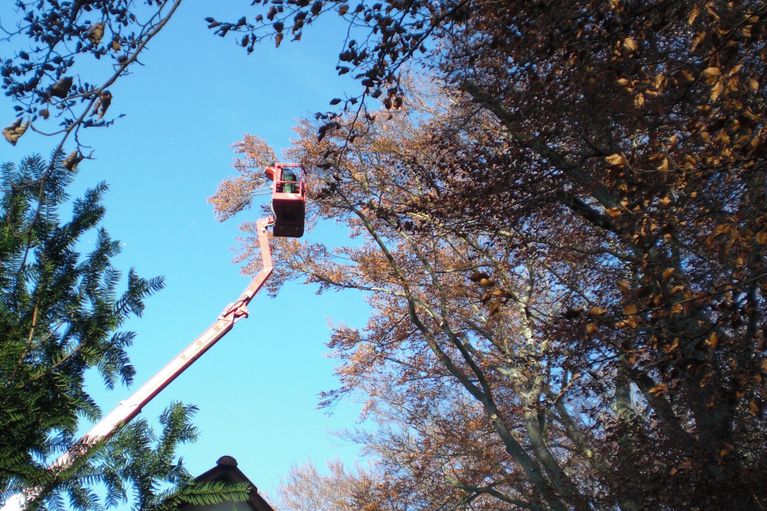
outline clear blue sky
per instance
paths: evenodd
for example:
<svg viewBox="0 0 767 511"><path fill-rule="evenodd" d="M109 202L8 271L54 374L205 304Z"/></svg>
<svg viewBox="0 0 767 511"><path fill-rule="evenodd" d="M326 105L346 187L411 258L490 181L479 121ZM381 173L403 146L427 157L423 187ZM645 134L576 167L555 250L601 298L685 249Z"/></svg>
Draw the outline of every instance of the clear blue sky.
<svg viewBox="0 0 767 511"><path fill-rule="evenodd" d="M297 120L327 108L327 101L355 85L336 76L334 69L343 31L333 19L306 29L302 43L284 43L280 50L267 43L249 57L229 39L216 38L205 28L204 16L234 19L248 12L250 1L207 2L192 0L184 4L169 25L140 58L144 65L114 86L111 113L126 113L112 128L87 130L82 141L94 147L96 160L82 163L73 194L101 180L108 182L106 228L125 245L116 265L126 270L132 264L144 276L165 275L167 288L149 300L144 317L128 326L139 334L130 354L137 369L136 385L106 393L93 384L93 393L106 413L205 329L228 303L234 300L249 281L232 262L238 222L251 219L247 214L223 224L216 223L207 200L221 180L233 173L231 144L247 133L261 135L278 150L288 146ZM335 387L334 365L325 348L330 322L362 327L369 311L361 295L317 294L313 287L297 283L285 287L275 300L261 295L250 304L251 315L146 408L142 416L155 418L172 399L198 405L199 441L181 452L194 475L210 468L221 455L231 454L261 491L273 496L280 478L286 475L290 466L313 458L319 465L336 456L353 463L358 449L335 438L331 432L356 425L358 407L352 403L340 405L331 417L316 408L318 392ZM2 141L0 161L18 161L25 155L37 151L47 155L53 141L28 133L14 148ZM321 225L305 239L344 243L345 231L331 225ZM3 126L14 118L6 99L0 100Z"/></svg>

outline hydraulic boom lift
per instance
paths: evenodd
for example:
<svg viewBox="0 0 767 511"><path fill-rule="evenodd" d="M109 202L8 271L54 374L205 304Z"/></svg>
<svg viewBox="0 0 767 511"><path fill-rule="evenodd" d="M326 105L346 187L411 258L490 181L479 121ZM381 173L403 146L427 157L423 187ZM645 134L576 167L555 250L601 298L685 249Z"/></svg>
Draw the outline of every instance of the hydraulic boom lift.
<svg viewBox="0 0 767 511"><path fill-rule="evenodd" d="M274 217L263 218L257 221L257 228L262 267L236 301L230 304L223 310L214 323L205 330L188 346L132 395L123 401L50 466L51 471L61 471L71 466L78 457L85 455L96 445L111 438L119 429L129 422L156 396L232 329L235 323L249 315L247 306L271 275L273 270L268 228L272 227L274 236L300 237L303 233L306 191L302 170L299 165L276 163L266 169L266 176L274 182L272 186L272 209L275 213ZM20 511L39 496L40 489L31 488L8 499L0 511ZM293 180L283 181L283 168L293 168Z"/></svg>

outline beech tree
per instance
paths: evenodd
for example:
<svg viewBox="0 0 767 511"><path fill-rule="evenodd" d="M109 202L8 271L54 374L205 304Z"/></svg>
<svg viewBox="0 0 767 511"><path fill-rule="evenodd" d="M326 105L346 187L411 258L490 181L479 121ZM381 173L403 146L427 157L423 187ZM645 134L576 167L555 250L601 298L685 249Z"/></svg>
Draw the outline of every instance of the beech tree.
<svg viewBox="0 0 767 511"><path fill-rule="evenodd" d="M640 2L620 0L589 2L398 2L394 0L350 6L345 2L267 2L268 10L234 24L211 22L217 32L245 31L249 40L301 33L316 16L334 12L350 20L350 29L336 69L354 74L363 88L343 104L351 115L319 115L319 138L336 140L306 160L321 169L318 202L347 210L356 232L367 232L392 269L372 277L354 267L338 270L356 281L316 277L327 286L359 285L365 278L400 286L401 311L411 295L447 315L445 339L456 333L450 301L435 304L411 290L429 271L415 249L438 258L444 248L433 240L468 238L502 253L516 280L490 263L472 281L488 315L510 314L522 302L519 275L529 274L532 300L557 305L530 309L531 346L556 348L554 360L525 361L523 367L552 368L546 384L574 419L575 432L593 432L607 450L605 480L585 484L560 450L552 449L554 465L543 450L532 453L544 474L536 493L550 507L592 505L607 494L622 508L759 508L765 500L758 481L764 476L765 376L764 313L766 218L764 214L765 11L761 2ZM399 76L404 63L430 70L442 83L441 95L452 103L449 114L432 118L415 139L396 139L386 159L361 139L379 133L373 117L419 107ZM476 340L460 338L454 349L474 375ZM387 162L385 188L366 175L381 161ZM482 377L461 385L481 403ZM369 97L380 97L387 112L369 112ZM585 442L582 456L591 464L599 447ZM352 196L345 184L367 191L370 197ZM439 298L440 272L427 296ZM317 247L313 257L330 256ZM538 477L530 464L526 478ZM418 189L389 198L394 191ZM514 376L517 385L531 378Z"/></svg>
<svg viewBox="0 0 767 511"><path fill-rule="evenodd" d="M434 99L412 104L421 108L369 124L364 134L339 127L318 143L312 125L306 122L292 154L310 169L316 215L345 222L364 242L332 252L322 246L279 240L278 280L303 274L322 289L356 289L368 292L375 313L364 331L336 329L330 344L344 362L339 371L343 386L326 397L330 400L357 389L371 397L368 412L382 421L380 432L360 439L379 454L388 477L381 483L414 509L441 509L448 504L469 509L706 508L731 505L758 508L764 471L763 303L759 270L741 283L718 280L740 274L723 270L722 260L745 266L747 252L756 268L763 268L764 249L755 237L735 255L737 241L723 241L720 216L697 209L737 198L737 189L695 188L696 201L674 199L619 204L611 211L575 186L548 187L564 179L535 157L521 170L518 143L496 116L457 95L443 105ZM629 174L628 156L597 157L608 176ZM220 193L213 200L226 217L247 205L247 200L228 203ZM493 171L518 178L519 195L529 200L513 200L513 183L493 179ZM742 195L737 203L756 220L756 205ZM633 176L626 194L647 193ZM251 244L244 246L243 258L257 257ZM483 188L476 175L489 176ZM253 172L255 189L263 178ZM608 188L596 181L589 190ZM476 190L470 197L460 185Z"/></svg>
<svg viewBox="0 0 767 511"><path fill-rule="evenodd" d="M310 462L302 466L293 467L280 488L280 509L287 511L355 511L398 510L405 508L395 500L391 498L392 494L384 491L380 478L383 474L374 474L359 468L354 471L348 471L340 461L330 461L328 465L329 475L325 476Z"/></svg>

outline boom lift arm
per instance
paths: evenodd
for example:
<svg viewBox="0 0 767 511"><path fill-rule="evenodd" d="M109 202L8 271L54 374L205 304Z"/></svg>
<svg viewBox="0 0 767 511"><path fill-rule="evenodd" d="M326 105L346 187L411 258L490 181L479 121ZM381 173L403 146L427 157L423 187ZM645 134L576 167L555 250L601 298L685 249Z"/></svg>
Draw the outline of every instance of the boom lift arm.
<svg viewBox="0 0 767 511"><path fill-rule="evenodd" d="M51 465L50 470L57 472L70 467L77 458L87 454L95 445L112 437L121 427L129 422L158 394L231 330L236 322L248 316L247 306L263 286L272 273L273 267L267 227L275 222L271 216L257 221L257 229L262 263L262 267L236 301L226 307L213 324L201 333L197 338L140 388L120 404L99 422L72 447ZM18 511L24 509L29 502L37 498L41 490L36 487L10 497L0 511Z"/></svg>

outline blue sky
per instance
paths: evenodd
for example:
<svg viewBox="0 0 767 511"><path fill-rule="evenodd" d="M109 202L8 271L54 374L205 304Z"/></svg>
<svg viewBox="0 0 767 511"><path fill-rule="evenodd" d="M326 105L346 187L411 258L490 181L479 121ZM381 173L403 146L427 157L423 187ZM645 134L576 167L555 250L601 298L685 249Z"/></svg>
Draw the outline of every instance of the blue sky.
<svg viewBox="0 0 767 511"><path fill-rule="evenodd" d="M223 224L216 223L207 200L221 180L233 173L231 144L247 133L260 135L279 150L288 146L297 120L327 108L327 102L355 85L334 75L335 58L342 43L343 27L331 18L307 29L301 43L264 44L249 57L229 39L223 40L207 31L204 16L234 19L248 12L250 1L208 2L188 0L140 60L144 64L110 90L114 97L110 113L126 113L112 128L87 130L81 140L95 149L95 160L82 163L72 194L103 180L108 183L106 228L125 245L116 265L123 269L134 265L142 276L165 275L167 288L149 300L144 317L128 325L139 334L130 354L138 372L134 388L103 392L94 378L92 391L106 413L196 337L249 282L232 262L238 222L255 219L259 208ZM358 448L335 438L332 432L356 425L358 405L343 402L331 417L316 408L318 392L334 387L333 364L325 347L331 322L362 327L369 311L362 297L354 294L316 294L316 288L298 283L286 285L275 300L261 295L250 304L250 316L143 410L143 417L154 418L172 399L195 404L201 408L195 421L202 433L197 443L183 449L182 456L193 474L212 468L219 456L231 454L261 491L273 497L280 478L286 475L290 466L313 458L319 465L336 456L353 463L357 458ZM30 152L47 154L54 141L29 133L13 148L4 142L0 149L0 161L17 161ZM305 239L344 243L346 234L339 226L321 225ZM14 118L5 97L0 103L6 125Z"/></svg>

